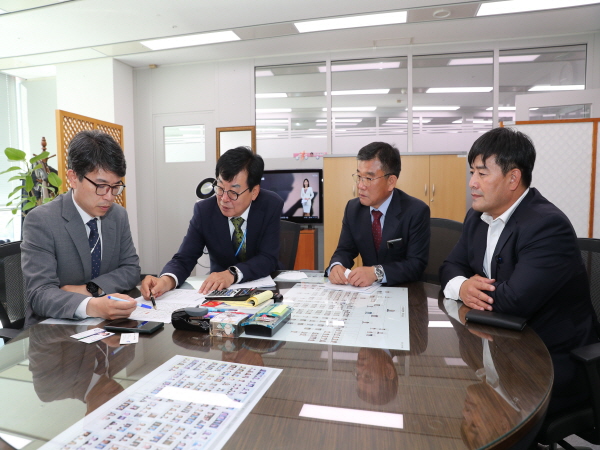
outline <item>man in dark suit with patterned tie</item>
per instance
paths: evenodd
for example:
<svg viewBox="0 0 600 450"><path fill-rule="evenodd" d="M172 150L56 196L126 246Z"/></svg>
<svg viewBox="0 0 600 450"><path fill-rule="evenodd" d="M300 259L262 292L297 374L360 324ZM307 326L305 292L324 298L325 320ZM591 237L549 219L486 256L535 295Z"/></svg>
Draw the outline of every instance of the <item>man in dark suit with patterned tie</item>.
<svg viewBox="0 0 600 450"><path fill-rule="evenodd" d="M131 236L127 213L123 207L114 203L115 197L121 193L125 187L122 180L126 172L126 164L122 148L107 134L95 130L78 132L69 145L67 176L71 189L50 202L32 210L25 219L23 227L22 258L22 267L28 302L26 321L27 326L47 317L70 319L80 319L91 317L110 319L128 317L136 306L136 302L128 296L119 294L135 287L140 277L139 259ZM106 294L128 300L124 302L108 299Z"/></svg>
<svg viewBox="0 0 600 450"><path fill-rule="evenodd" d="M358 164L356 173L352 175L358 187L358 198L349 201L345 211L338 246L332 257L327 272L330 282L336 284L350 284L356 286L367 286L376 281L393 284L419 280L428 262L430 234L430 210L426 204L395 187L400 174L401 164L399 151L388 143L374 142L362 148L357 155ZM360 253L364 266L355 268L346 276L345 271L353 266L353 261Z"/></svg>
<svg viewBox="0 0 600 450"><path fill-rule="evenodd" d="M224 289L237 282L254 280L268 275L278 268L280 221L284 201L274 192L259 189L264 169L264 160L246 147L239 147L227 151L218 159L215 172L215 196L196 203L187 233L178 251L162 270L160 278L148 276L142 281L141 292L145 298L149 298L151 293L156 297L184 283L207 247L210 259L210 274L200 288L200 292L207 293L216 289Z"/></svg>

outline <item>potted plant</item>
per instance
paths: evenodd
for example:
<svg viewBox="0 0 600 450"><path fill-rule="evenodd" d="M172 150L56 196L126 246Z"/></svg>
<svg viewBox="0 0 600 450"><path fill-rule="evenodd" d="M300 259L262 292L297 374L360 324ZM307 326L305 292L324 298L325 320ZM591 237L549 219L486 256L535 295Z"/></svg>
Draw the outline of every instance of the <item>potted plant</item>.
<svg viewBox="0 0 600 450"><path fill-rule="evenodd" d="M27 159L24 151L18 149L7 147L4 152L9 161L19 164L10 167L1 173L16 172L8 181L21 180L21 185L17 186L8 196L8 201L5 206L12 206L12 212L14 216L21 209L23 215L36 206L47 203L56 197L62 184L62 180L58 176L47 164L48 158L56 155L51 156L45 150L40 154Z"/></svg>

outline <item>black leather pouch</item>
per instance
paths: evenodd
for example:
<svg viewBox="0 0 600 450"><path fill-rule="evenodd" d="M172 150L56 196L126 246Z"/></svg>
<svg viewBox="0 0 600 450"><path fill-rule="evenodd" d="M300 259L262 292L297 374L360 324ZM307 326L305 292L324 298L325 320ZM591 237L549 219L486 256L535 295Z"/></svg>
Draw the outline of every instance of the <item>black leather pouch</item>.
<svg viewBox="0 0 600 450"><path fill-rule="evenodd" d="M471 310L466 315L466 321L491 326L513 330L520 331L526 326L526 319L501 313L491 311Z"/></svg>

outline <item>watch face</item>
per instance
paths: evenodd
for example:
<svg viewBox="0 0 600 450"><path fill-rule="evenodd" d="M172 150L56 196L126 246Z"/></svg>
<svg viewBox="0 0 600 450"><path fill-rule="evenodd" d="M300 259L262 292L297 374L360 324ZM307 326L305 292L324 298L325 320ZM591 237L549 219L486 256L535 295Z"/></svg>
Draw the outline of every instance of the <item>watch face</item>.
<svg viewBox="0 0 600 450"><path fill-rule="evenodd" d="M86 285L86 289L94 296L97 296L99 288L96 284L92 282L88 282Z"/></svg>

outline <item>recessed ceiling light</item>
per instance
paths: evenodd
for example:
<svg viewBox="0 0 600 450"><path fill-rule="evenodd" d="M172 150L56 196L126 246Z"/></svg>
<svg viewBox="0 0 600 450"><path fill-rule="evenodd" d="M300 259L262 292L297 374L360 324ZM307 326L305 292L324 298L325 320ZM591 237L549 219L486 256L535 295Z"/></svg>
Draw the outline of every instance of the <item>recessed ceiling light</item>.
<svg viewBox="0 0 600 450"><path fill-rule="evenodd" d="M259 93L255 94L256 99L257 98L287 98L287 93Z"/></svg>
<svg viewBox="0 0 600 450"><path fill-rule="evenodd" d="M433 17L437 19L443 19L448 17L451 15L451 11L447 9L443 8L442 8L433 12Z"/></svg>
<svg viewBox="0 0 600 450"><path fill-rule="evenodd" d="M336 91L332 91L332 95L367 95L384 94L388 94L390 90L391 89L366 89L362 90L348 90Z"/></svg>
<svg viewBox="0 0 600 450"><path fill-rule="evenodd" d="M382 125L393 124L404 124L408 123L408 119L404 119L390 118ZM431 122L431 119L417 119L413 118L412 122L417 124L420 123L427 123Z"/></svg>
<svg viewBox="0 0 600 450"><path fill-rule="evenodd" d="M600 3L598 0L554 0L550 1L546 0L507 0L503 1L482 3L476 15L481 16L515 13L563 8L587 5Z"/></svg>
<svg viewBox="0 0 600 450"><path fill-rule="evenodd" d="M350 28L395 24L405 23L407 19L407 11L399 11L397 12L363 15L359 16L343 17L328 19L324 19L293 23L301 34L302 33L331 30Z"/></svg>
<svg viewBox="0 0 600 450"><path fill-rule="evenodd" d="M270 70L256 70L255 72L255 76L257 77L274 76L273 72Z"/></svg>
<svg viewBox="0 0 600 450"><path fill-rule="evenodd" d="M400 61L394 62L388 62L368 63L346 64L336 64L331 66L331 72L344 71L374 70L389 69L394 69L400 67ZM326 73L326 66L319 66L318 68L319 72Z"/></svg>
<svg viewBox="0 0 600 450"><path fill-rule="evenodd" d="M367 106L363 107L333 107L332 110L334 112L370 112L374 111L378 108L374 106ZM325 112L327 111L327 108L322 108L322 111Z"/></svg>
<svg viewBox="0 0 600 450"><path fill-rule="evenodd" d="M293 110L290 108L272 108L268 109L256 109L256 113L260 114L261 113L289 113Z"/></svg>
<svg viewBox="0 0 600 450"><path fill-rule="evenodd" d="M554 91L575 90L584 90L586 85L538 85L532 87L527 91Z"/></svg>
<svg viewBox="0 0 600 450"><path fill-rule="evenodd" d="M497 108L500 111L515 111L517 107L513 106L501 106ZM492 111L493 109L493 107L490 107L485 109L488 111Z"/></svg>
<svg viewBox="0 0 600 450"><path fill-rule="evenodd" d="M240 37L236 35L233 31L223 31L219 32L198 34L151 40L144 41L140 41L141 44L153 50L159 50L176 48L194 46L203 45L240 40Z"/></svg>
<svg viewBox="0 0 600 450"><path fill-rule="evenodd" d="M362 121L364 119L356 118L335 118L334 116L333 120L334 122L343 123L357 123ZM328 119L317 119L316 122L319 123L326 123Z"/></svg>
<svg viewBox="0 0 600 450"><path fill-rule="evenodd" d="M286 124L288 123L288 119L257 119L256 122L257 126L259 124Z"/></svg>
<svg viewBox="0 0 600 450"><path fill-rule="evenodd" d="M492 91L493 87L441 87L437 88L428 88L425 93L481 93L488 92Z"/></svg>
<svg viewBox="0 0 600 450"><path fill-rule="evenodd" d="M493 64L493 57L483 57L481 58L465 58L451 59L448 63L449 66L458 65L474 65ZM499 63L509 63L526 62L530 62L535 60L541 55L525 55L503 56L499 56Z"/></svg>
<svg viewBox="0 0 600 450"><path fill-rule="evenodd" d="M459 106L414 106L412 109L415 111L450 111L457 110L461 107Z"/></svg>
<svg viewBox="0 0 600 450"><path fill-rule="evenodd" d="M482 119L474 119L473 122L475 124L491 124L492 122L492 120Z"/></svg>
<svg viewBox="0 0 600 450"><path fill-rule="evenodd" d="M463 122L463 120L461 119L459 119L451 122L454 124L462 124Z"/></svg>

